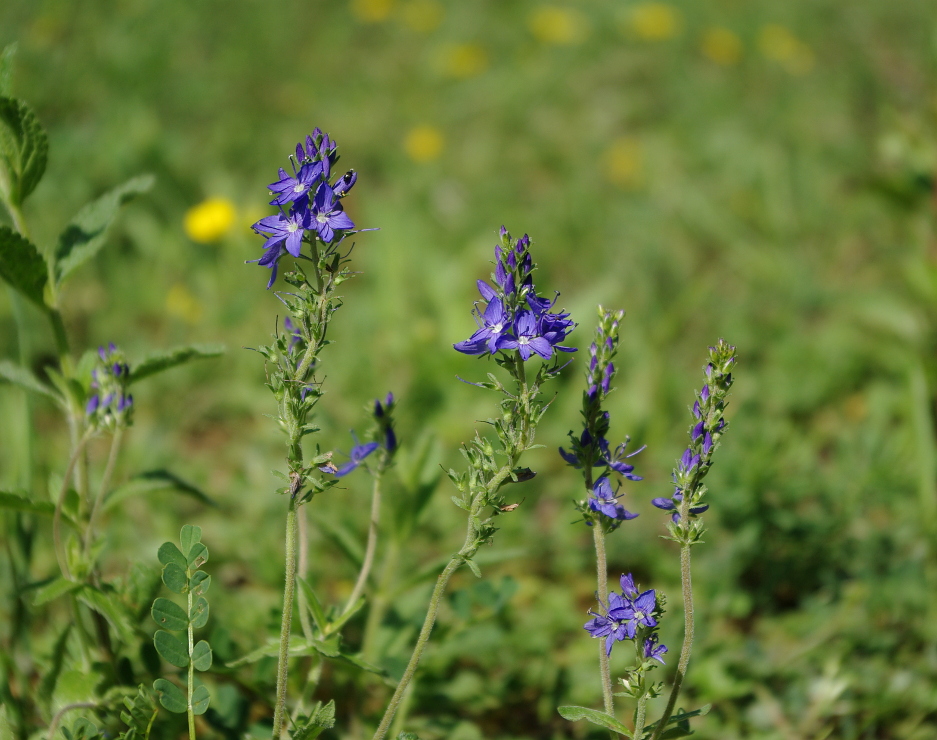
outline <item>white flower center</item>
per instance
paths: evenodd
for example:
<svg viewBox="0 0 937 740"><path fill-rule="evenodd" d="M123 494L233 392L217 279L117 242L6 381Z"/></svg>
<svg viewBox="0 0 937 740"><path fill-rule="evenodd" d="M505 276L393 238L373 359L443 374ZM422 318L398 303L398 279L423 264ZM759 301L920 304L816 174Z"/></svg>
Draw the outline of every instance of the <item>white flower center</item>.
<svg viewBox="0 0 937 740"><path fill-rule="evenodd" d="M293 189L294 193L300 193L304 192L307 188L305 184L300 182L295 185Z"/></svg>
<svg viewBox="0 0 937 740"><path fill-rule="evenodd" d="M327 219L327 215L321 213L316 216L317 223L326 223Z"/></svg>

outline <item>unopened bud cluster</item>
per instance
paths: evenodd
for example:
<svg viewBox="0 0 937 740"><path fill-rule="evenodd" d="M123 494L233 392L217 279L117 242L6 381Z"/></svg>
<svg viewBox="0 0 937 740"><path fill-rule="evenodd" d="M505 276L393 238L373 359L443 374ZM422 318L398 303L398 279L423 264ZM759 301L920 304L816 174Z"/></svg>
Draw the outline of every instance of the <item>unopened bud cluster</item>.
<svg viewBox="0 0 937 740"><path fill-rule="evenodd" d="M123 352L111 342L107 348L100 346L98 352L98 361L91 374L91 380L86 410L89 424L97 428L115 429L128 426L132 423L133 397L128 391L130 380L130 369Z"/></svg>

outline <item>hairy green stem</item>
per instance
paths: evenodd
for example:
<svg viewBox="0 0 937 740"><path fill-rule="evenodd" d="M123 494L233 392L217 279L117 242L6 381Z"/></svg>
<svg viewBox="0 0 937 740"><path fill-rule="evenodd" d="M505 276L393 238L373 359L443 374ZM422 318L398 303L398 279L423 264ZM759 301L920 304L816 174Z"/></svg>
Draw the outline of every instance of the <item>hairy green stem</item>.
<svg viewBox="0 0 937 740"><path fill-rule="evenodd" d="M97 515L107 493L125 433L125 427L119 426L113 434L107 462L98 495L93 499L88 523L84 538L84 548L85 558L89 556L93 538L94 527Z"/></svg>
<svg viewBox="0 0 937 740"><path fill-rule="evenodd" d="M57 500L53 518L53 543L56 556L61 572L66 579L71 580L71 575L61 540L61 522L64 500L68 490L68 485L76 464L92 434L92 429L89 428L82 437L73 451L68 463Z"/></svg>
<svg viewBox="0 0 937 740"><path fill-rule="evenodd" d="M188 622L187 632L188 650L189 659L188 664L187 687L187 715L189 736L189 740L196 740L195 724L193 703L194 683L194 663L193 659L194 647L194 628L191 619ZM193 595L192 590L190 587L187 591L187 614L191 615L193 606ZM187 573L187 577L191 579L192 573L190 568Z"/></svg>
<svg viewBox="0 0 937 740"><path fill-rule="evenodd" d="M373 564L377 541L381 501L381 482L382 476L381 472L376 472L373 478L372 493L372 501L368 536L365 554L361 569L352 592L347 601L342 613L346 614L354 607L364 589Z"/></svg>
<svg viewBox="0 0 937 740"><path fill-rule="evenodd" d="M295 588L297 537L297 506L294 495L290 495L286 527L286 570L277 672L277 689L272 736L273 740L278 740L284 728L285 706L286 701L289 645Z"/></svg>
<svg viewBox="0 0 937 740"><path fill-rule="evenodd" d="M597 581L597 594L599 602L605 608L608 604L607 564L605 542L605 534L601 522L596 522L592 528L593 532L596 555ZM607 715L614 716L614 700L613 696L609 663L609 657L605 647L605 640L599 640L599 662L604 708Z"/></svg>

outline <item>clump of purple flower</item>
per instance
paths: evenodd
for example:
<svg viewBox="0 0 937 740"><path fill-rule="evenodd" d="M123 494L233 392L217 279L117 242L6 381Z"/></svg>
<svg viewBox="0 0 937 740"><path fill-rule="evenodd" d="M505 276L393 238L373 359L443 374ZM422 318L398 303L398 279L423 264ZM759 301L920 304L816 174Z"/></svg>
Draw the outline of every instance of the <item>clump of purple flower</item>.
<svg viewBox="0 0 937 740"><path fill-rule="evenodd" d="M295 154L290 156L292 175L281 167L278 181L270 184L269 189L274 196L269 204L278 206L279 212L260 220L253 225L253 230L266 238L264 245L265 255L253 261L272 270L267 288L271 287L277 276L278 262L285 252L299 259L303 242L317 239L326 245L338 244L356 225L344 211L341 202L357 181L357 173L350 171L330 183L332 168L338 159L336 142L317 128L305 140L305 144L297 144Z"/></svg>
<svg viewBox="0 0 937 740"><path fill-rule="evenodd" d="M100 427L127 426L132 422L133 397L128 390L130 382L130 369L122 351L118 349L114 343L110 343L107 348L101 346L98 350L98 363L92 371L88 398L85 408L90 424Z"/></svg>
<svg viewBox="0 0 937 740"><path fill-rule="evenodd" d="M655 590L649 590L639 593L631 574L621 576L620 582L623 593L610 592L608 605L600 604L601 612L589 611L593 618L583 626L595 638L605 638L606 655L610 655L615 642L627 640L638 641L642 646L645 657L664 663L662 655L667 652L666 646L657 644L656 630L661 610Z"/></svg>
<svg viewBox="0 0 937 740"><path fill-rule="evenodd" d="M515 242L503 225L501 229L501 244L495 247L495 271L492 275L493 286L481 279L477 283L484 305L476 304L475 313L478 329L467 340L454 344L456 351L471 355L495 355L502 351L516 350L524 362L535 354L548 361L556 351L572 353L576 349L560 345L575 325L566 312L551 313L555 301L537 296L532 275L535 266L529 253L530 239L526 234Z"/></svg>

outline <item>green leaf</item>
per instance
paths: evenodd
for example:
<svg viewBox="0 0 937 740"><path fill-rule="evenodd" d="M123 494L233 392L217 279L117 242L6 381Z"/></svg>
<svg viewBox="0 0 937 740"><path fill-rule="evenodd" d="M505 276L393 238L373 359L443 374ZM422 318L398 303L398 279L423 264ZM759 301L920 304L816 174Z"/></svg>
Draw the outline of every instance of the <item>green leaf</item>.
<svg viewBox="0 0 937 740"><path fill-rule="evenodd" d="M185 571L175 563L169 563L164 568L162 572L162 581L169 589L175 593L180 594L186 593L188 586L188 579Z"/></svg>
<svg viewBox="0 0 937 740"><path fill-rule="evenodd" d="M105 510L111 509L126 498L136 495L159 491L171 491L192 497L201 502L210 506L216 507L217 503L195 486L185 481L169 471L161 469L141 473L133 477L128 481L110 493L104 504Z"/></svg>
<svg viewBox="0 0 937 740"><path fill-rule="evenodd" d="M405 732L400 732L398 735L396 740L421 740L415 733Z"/></svg>
<svg viewBox="0 0 937 740"><path fill-rule="evenodd" d="M16 735L15 735L11 724L7 715L7 706L0 704L0 740L16 740Z"/></svg>
<svg viewBox="0 0 937 740"><path fill-rule="evenodd" d="M669 740L688 736L694 733L689 726L689 719L695 717L699 717L707 715L712 708L712 704L708 704L695 710L687 711L679 710L672 715L668 720L667 724L678 724L678 726L667 729L661 736L661 740L665 738ZM660 722L654 722L646 727L644 738L649 738Z"/></svg>
<svg viewBox="0 0 937 740"><path fill-rule="evenodd" d="M66 656L68 639L73 625L69 622L56 641L53 648L51 664L39 683L38 695L44 704L48 707L54 693L59 676L62 670L63 662Z"/></svg>
<svg viewBox="0 0 937 740"><path fill-rule="evenodd" d="M209 707L210 699L210 695L206 686L200 685L195 688L192 695L192 706L193 714L197 716L205 713Z"/></svg>
<svg viewBox="0 0 937 740"><path fill-rule="evenodd" d="M182 528L180 534L180 541L182 553L188 560L193 546L201 541L201 531L200 527L186 524Z"/></svg>
<svg viewBox="0 0 937 740"><path fill-rule="evenodd" d="M187 565L185 557L175 544L171 542L165 542L160 547L158 551L158 560L165 565L174 564L184 569Z"/></svg>
<svg viewBox="0 0 937 740"><path fill-rule="evenodd" d="M78 590L82 585L81 583L70 581L58 576L51 582L36 590L33 600L33 606L40 606L57 598L68 593Z"/></svg>
<svg viewBox="0 0 937 740"><path fill-rule="evenodd" d="M4 192L5 198L15 206L19 206L34 189L45 171L48 151L48 140L38 118L24 101L8 97L0 97L0 162L6 171L4 177L0 175L0 187Z"/></svg>
<svg viewBox="0 0 937 740"><path fill-rule="evenodd" d="M122 642L126 645L131 645L136 643L133 618L126 606L116 598L116 594L108 593L86 584L78 593L79 600L105 617L118 634Z"/></svg>
<svg viewBox="0 0 937 740"><path fill-rule="evenodd" d="M232 668L248 663L253 663L258 661L265 657L273 657L278 655L279 649L279 639L268 640L265 645L232 662L227 663L225 667ZM289 657L299 657L313 654L313 652L321 652L318 648L304 639L300 638L296 638L290 641ZM336 657L337 653L336 654L330 657Z"/></svg>
<svg viewBox="0 0 937 740"><path fill-rule="evenodd" d="M161 597L154 601L151 611L151 615L154 621L161 627L168 630L177 631L182 631L187 629L189 624L189 620L184 609L175 603L165 598Z"/></svg>
<svg viewBox="0 0 937 740"><path fill-rule="evenodd" d="M481 578L482 574L480 569L477 563L471 558L467 558L464 562L466 563L473 574L476 578Z"/></svg>
<svg viewBox="0 0 937 740"><path fill-rule="evenodd" d="M193 606L189 616L193 628L198 629L204 627L208 620L209 616L209 604L205 598L200 597Z"/></svg>
<svg viewBox="0 0 937 740"><path fill-rule="evenodd" d="M189 658L186 645L182 641L166 631L160 630L154 634L154 644L158 652L166 661L175 666L181 668L187 667L189 663Z"/></svg>
<svg viewBox="0 0 937 740"><path fill-rule="evenodd" d="M120 734L120 740L147 740L150 728L158 710L151 696L143 684L139 684L136 695L132 697L125 697L123 703L127 710L120 713L120 718L129 728L128 732Z"/></svg>
<svg viewBox="0 0 937 740"><path fill-rule="evenodd" d="M632 739L631 731L623 724L611 716L600 711L578 706L562 706L557 709L561 716L570 721L586 720L618 733Z"/></svg>
<svg viewBox="0 0 937 740"><path fill-rule="evenodd" d="M14 59L17 48L17 44L15 42L7 45L0 53L0 96L11 96L12 92L12 76Z"/></svg>
<svg viewBox="0 0 937 740"><path fill-rule="evenodd" d="M211 583L211 576L203 571L199 570L194 573L189 581L189 588L192 593L196 595L203 595L209 590Z"/></svg>
<svg viewBox="0 0 937 740"><path fill-rule="evenodd" d="M136 196L149 190L155 181L153 175L143 175L132 179L103 195L80 210L61 234L55 250L55 277L57 285L61 285L71 272L88 260L95 256L105 242L107 230L122 205Z"/></svg>
<svg viewBox="0 0 937 740"><path fill-rule="evenodd" d="M362 595L358 600L348 611L343 613L335 621L328 623L326 630L323 631L325 635L336 633L343 627L346 622L350 619L363 607L366 602L366 598Z"/></svg>
<svg viewBox="0 0 937 740"><path fill-rule="evenodd" d="M192 654L192 662L195 669L201 671L206 671L212 666L212 652L209 644L206 640L201 640L194 646Z"/></svg>
<svg viewBox="0 0 937 740"><path fill-rule="evenodd" d="M192 545L186 556L187 564L190 569L199 567L208 561L209 557L208 549L203 543L197 542Z"/></svg>
<svg viewBox="0 0 937 740"><path fill-rule="evenodd" d="M13 287L44 310L48 309L44 299L44 291L48 276L46 263L36 246L6 225L0 225L0 276Z"/></svg>
<svg viewBox="0 0 937 740"><path fill-rule="evenodd" d="M187 712L187 706L186 697L182 690L174 684L165 679L160 678L154 682L153 687L157 694L161 705L170 712L182 714Z"/></svg>
<svg viewBox="0 0 937 740"><path fill-rule="evenodd" d="M133 383L155 374L196 359L206 359L219 356L225 352L225 347L221 345L193 345L180 347L148 357L131 369L129 382Z"/></svg>
<svg viewBox="0 0 937 740"><path fill-rule="evenodd" d="M313 740L326 729L332 728L335 723L335 704L332 700L323 706L321 702L317 702L310 717L301 717L295 729L291 730L291 740Z"/></svg>
<svg viewBox="0 0 937 740"><path fill-rule="evenodd" d="M1 360L0 365L0 379L31 392L46 396L60 404L65 403L60 395L53 389L43 383L29 370L7 360Z"/></svg>
<svg viewBox="0 0 937 740"><path fill-rule="evenodd" d="M297 581L306 600L306 603L319 631L324 634L327 622L322 606L315 593L306 580L301 577L297 577Z"/></svg>
<svg viewBox="0 0 937 740"><path fill-rule="evenodd" d="M3 491L0 491L0 509L4 509L44 515L49 516L54 516L55 506L51 502L33 501L23 496Z"/></svg>

